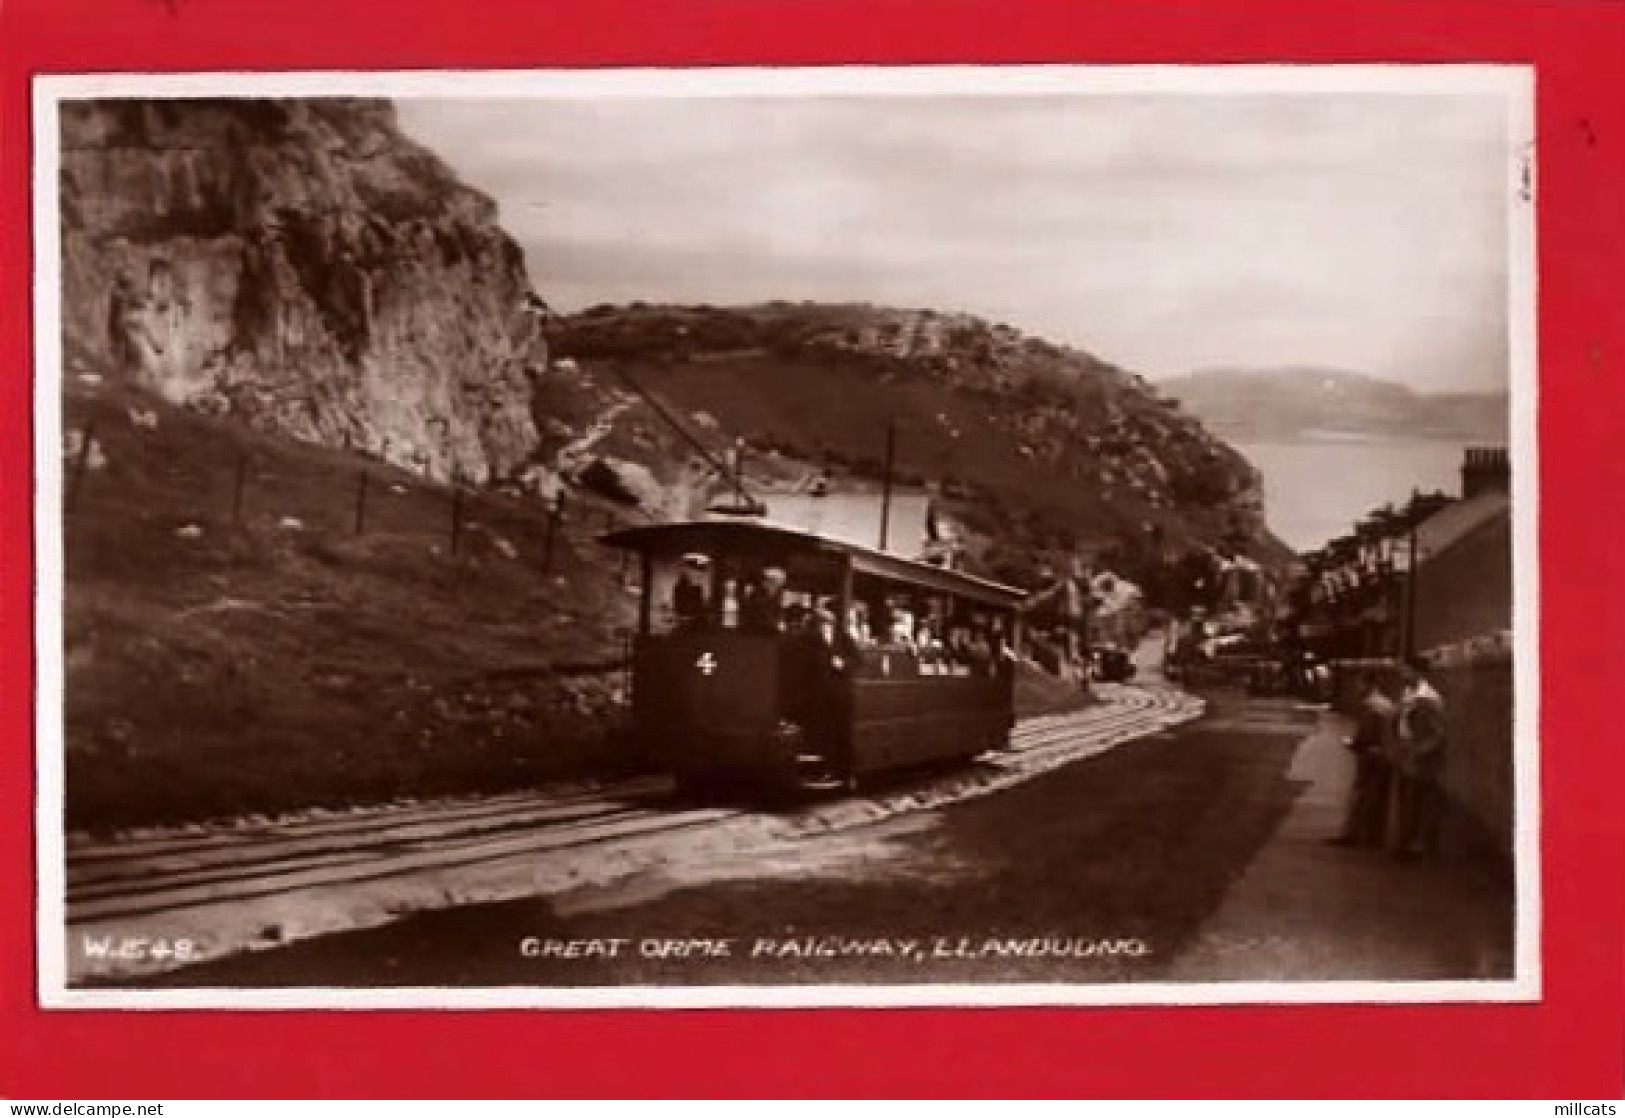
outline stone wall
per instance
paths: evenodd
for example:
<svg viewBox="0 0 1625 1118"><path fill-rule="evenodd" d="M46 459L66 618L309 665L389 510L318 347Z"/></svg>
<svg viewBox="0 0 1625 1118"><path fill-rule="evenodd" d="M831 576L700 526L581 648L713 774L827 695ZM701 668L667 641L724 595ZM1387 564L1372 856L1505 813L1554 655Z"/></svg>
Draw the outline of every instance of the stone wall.
<svg viewBox="0 0 1625 1118"><path fill-rule="evenodd" d="M1514 792L1514 722L1513 668L1509 644L1503 648L1487 648L1446 657L1432 672L1435 685L1445 699L1449 721L1449 749L1446 780L1448 791L1467 827L1458 829L1457 837L1473 845L1486 845L1498 853L1509 856L1513 847Z"/></svg>

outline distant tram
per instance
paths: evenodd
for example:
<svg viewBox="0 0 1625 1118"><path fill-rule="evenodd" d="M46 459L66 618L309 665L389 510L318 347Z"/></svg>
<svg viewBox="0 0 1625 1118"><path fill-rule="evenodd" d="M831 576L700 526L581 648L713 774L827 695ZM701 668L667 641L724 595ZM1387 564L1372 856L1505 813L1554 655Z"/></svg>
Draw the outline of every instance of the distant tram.
<svg viewBox="0 0 1625 1118"><path fill-rule="evenodd" d="M741 787L804 791L846 789L881 771L961 759L1008 746L1014 719L1014 638L1022 591L951 570L760 521L742 519L667 523L621 530L602 539L640 558L641 608L632 654L633 721L648 753L694 795Z"/></svg>

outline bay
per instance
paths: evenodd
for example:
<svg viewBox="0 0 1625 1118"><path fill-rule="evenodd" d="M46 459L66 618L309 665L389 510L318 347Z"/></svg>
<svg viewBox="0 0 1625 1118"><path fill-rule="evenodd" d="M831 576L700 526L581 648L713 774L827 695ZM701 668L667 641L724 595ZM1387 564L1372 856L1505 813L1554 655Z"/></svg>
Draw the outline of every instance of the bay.
<svg viewBox="0 0 1625 1118"><path fill-rule="evenodd" d="M1443 440L1366 439L1341 437L1236 443L1232 444L1264 474L1266 520L1273 532L1297 552L1317 548L1330 539L1350 532L1356 520L1387 502L1402 507L1415 488L1427 492L1442 490L1454 496L1460 494L1460 468L1466 443Z"/></svg>

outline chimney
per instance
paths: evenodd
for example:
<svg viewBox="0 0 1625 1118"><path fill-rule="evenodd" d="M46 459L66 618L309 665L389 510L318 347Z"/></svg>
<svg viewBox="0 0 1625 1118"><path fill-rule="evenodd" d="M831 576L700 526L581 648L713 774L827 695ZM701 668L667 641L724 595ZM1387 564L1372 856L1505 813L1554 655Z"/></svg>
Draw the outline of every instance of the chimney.
<svg viewBox="0 0 1625 1118"><path fill-rule="evenodd" d="M1480 446L1466 448L1461 469L1462 483L1462 498L1467 501L1485 492L1510 492L1510 465L1507 447Z"/></svg>

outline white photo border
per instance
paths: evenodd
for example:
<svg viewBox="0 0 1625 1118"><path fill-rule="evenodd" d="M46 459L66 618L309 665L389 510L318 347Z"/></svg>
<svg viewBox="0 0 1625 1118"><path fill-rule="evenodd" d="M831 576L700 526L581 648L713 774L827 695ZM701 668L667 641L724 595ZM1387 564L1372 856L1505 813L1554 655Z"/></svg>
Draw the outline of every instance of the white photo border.
<svg viewBox="0 0 1625 1118"><path fill-rule="evenodd" d="M1541 882L1540 878L1538 508L1534 66L1526 64L1363 64L971 65L565 69L522 71L323 71L41 75L32 82L34 349L35 726L37 994L43 1009L447 1010L852 1007L1188 1006L1253 1004L1531 1002L1541 998ZM1514 975L1510 980L1115 983L538 987L71 989L67 986L64 802L63 542L61 248L58 175L60 102L91 98L316 97L329 96L479 100L875 96L1078 96L1116 94L1285 94L1317 93L1503 96L1508 119L1508 332L1514 595Z"/></svg>

